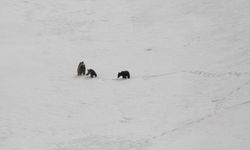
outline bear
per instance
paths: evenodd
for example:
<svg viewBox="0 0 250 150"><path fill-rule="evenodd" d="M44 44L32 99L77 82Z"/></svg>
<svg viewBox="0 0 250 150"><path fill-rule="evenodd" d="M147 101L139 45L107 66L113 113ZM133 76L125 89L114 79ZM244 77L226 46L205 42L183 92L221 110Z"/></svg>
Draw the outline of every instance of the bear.
<svg viewBox="0 0 250 150"><path fill-rule="evenodd" d="M130 76L130 73L127 71L120 71L122 72L118 72L118 74L117 78L120 78L118 77L123 76L121 77L126 79L127 77L129 80Z"/></svg>
<svg viewBox="0 0 250 150"><path fill-rule="evenodd" d="M88 71L86 75L87 77L89 74L91 78L96 77L97 77L97 76L96 72L92 69L88 69Z"/></svg>
<svg viewBox="0 0 250 150"><path fill-rule="evenodd" d="M86 69L84 62L82 62L84 61L80 62L78 66L77 71L78 76L83 75L85 75Z"/></svg>

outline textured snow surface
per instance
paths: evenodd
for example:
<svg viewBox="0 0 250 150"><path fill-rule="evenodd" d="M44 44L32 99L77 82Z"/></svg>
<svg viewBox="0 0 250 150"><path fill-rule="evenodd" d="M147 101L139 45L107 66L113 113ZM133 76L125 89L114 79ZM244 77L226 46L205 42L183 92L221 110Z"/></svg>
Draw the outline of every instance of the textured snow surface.
<svg viewBox="0 0 250 150"><path fill-rule="evenodd" d="M0 0L0 141L0 150L250 150L250 145L250 0L96 0ZM93 68L98 74L98 78L79 77L75 75L79 61L84 61L87 68ZM123 70L129 70L132 78L128 80L117 79L117 73Z"/></svg>

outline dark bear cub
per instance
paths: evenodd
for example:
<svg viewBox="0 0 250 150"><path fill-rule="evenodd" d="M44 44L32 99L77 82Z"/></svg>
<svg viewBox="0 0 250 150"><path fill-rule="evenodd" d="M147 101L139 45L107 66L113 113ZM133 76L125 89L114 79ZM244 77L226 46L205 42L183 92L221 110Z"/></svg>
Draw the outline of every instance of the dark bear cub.
<svg viewBox="0 0 250 150"><path fill-rule="evenodd" d="M88 69L88 71L86 75L88 76L89 74L91 78L96 77L97 77L97 76L96 72L92 69Z"/></svg>
<svg viewBox="0 0 250 150"><path fill-rule="evenodd" d="M127 77L129 80L130 76L130 73L127 71L120 71L122 72L118 72L118 74L117 78L120 78L118 77L123 76L121 77L126 79Z"/></svg>
<svg viewBox="0 0 250 150"><path fill-rule="evenodd" d="M82 62L84 61L80 62L78 66L77 71L78 76L83 75L85 75L86 68L84 62Z"/></svg>

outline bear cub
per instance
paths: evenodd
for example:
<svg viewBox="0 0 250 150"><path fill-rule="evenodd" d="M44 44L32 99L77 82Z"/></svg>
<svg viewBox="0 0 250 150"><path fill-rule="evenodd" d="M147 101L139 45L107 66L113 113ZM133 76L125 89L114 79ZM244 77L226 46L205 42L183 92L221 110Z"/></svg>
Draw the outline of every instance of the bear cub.
<svg viewBox="0 0 250 150"><path fill-rule="evenodd" d="M78 76L83 75L85 75L86 68L84 62L82 62L84 61L80 62L78 66L77 71Z"/></svg>
<svg viewBox="0 0 250 150"><path fill-rule="evenodd" d="M121 77L126 79L127 77L129 80L130 76L130 73L127 71L120 71L122 72L118 72L118 74L117 78L120 78L118 77L123 76Z"/></svg>
<svg viewBox="0 0 250 150"><path fill-rule="evenodd" d="M88 69L88 71L86 75L87 77L89 74L91 78L96 77L97 77L97 76L96 72L92 69Z"/></svg>

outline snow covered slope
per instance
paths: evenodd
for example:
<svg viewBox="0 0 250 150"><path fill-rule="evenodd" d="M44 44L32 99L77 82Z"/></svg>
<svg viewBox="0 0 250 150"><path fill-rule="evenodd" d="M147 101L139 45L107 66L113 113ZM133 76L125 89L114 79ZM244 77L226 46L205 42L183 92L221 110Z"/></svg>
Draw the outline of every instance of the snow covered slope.
<svg viewBox="0 0 250 150"><path fill-rule="evenodd" d="M0 7L0 115L0 150L165 150L169 149L174 150L248 150L250 146L250 35L250 1L244 0L93 0L0 0ZM84 61L87 67L97 70L98 78L76 77L76 69L79 61ZM130 80L124 80L116 79L117 73L122 70L129 70L132 76Z"/></svg>

